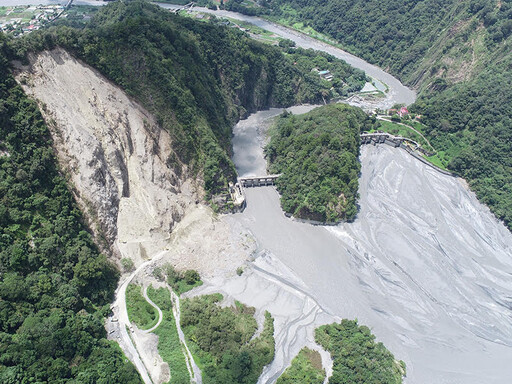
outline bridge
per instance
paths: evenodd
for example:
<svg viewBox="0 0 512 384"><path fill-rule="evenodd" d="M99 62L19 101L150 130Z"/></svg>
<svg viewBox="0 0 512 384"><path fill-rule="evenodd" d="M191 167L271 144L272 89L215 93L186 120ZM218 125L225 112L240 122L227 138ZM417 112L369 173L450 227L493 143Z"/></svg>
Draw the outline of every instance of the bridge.
<svg viewBox="0 0 512 384"><path fill-rule="evenodd" d="M281 174L273 174L271 175L260 176L244 177L239 177L236 183L237 184L229 183L229 190L234 207L234 211L239 211L243 210L246 206L246 198L244 188L253 187L266 186L270 186L275 185L275 181Z"/></svg>

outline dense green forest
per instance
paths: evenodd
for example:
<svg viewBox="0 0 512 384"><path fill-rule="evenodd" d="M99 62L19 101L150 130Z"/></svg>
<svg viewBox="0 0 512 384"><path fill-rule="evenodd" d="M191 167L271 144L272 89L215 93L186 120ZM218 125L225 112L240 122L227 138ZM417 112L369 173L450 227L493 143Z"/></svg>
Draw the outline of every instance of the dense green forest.
<svg viewBox="0 0 512 384"><path fill-rule="evenodd" d="M74 380L81 383L115 382L120 383L141 383L136 370L124 357L116 343L107 341L103 320L117 284L118 272L98 251L83 224L81 216L63 177L59 175L48 130L35 103L27 98L10 73L8 60L12 57L4 36L0 34L0 382L13 384L43 382L61 383Z"/></svg>
<svg viewBox="0 0 512 384"><path fill-rule="evenodd" d="M271 173L283 173L276 182L277 188L281 195L281 203L284 211L296 217L324 222L335 222L341 220L352 220L357 213L358 181L360 166L358 161L360 142L360 132L370 130L375 126L376 122L360 109L343 104L334 104L317 108L306 114L298 116L287 113L282 114L271 131L271 139L265 150Z"/></svg>
<svg viewBox="0 0 512 384"><path fill-rule="evenodd" d="M357 320L351 320L343 319L340 324L336 323L322 326L315 331L315 341L330 353L333 360L333 373L329 380L329 384L378 384L382 383L391 384L400 384L405 373L405 365L402 361L398 362L382 343L375 343L375 337L367 326L358 326Z"/></svg>
<svg viewBox="0 0 512 384"><path fill-rule="evenodd" d="M283 374L277 380L276 384L298 384L302 383L306 384L323 384L326 375L322 365L321 357L319 352L311 350L305 346L292 361L291 366L287 368Z"/></svg>
<svg viewBox="0 0 512 384"><path fill-rule="evenodd" d="M235 306L222 308L217 304L224 298L219 294L203 296L183 300L181 311L181 325L194 355L199 358L199 364L202 370L204 384L215 384L238 383L243 384L256 383L265 365L273 361L275 347L273 317L266 311L263 331L258 337L253 338L257 328L257 323L254 315L255 309L235 301Z"/></svg>
<svg viewBox="0 0 512 384"><path fill-rule="evenodd" d="M391 72L407 84L419 89L419 99L409 110L423 115L427 137L436 148L444 165L466 178L480 200L488 205L498 218L512 229L512 25L512 0L476 0L466 1L444 0L272 0L261 3L260 13L285 24L300 22L339 41L343 48Z"/></svg>
<svg viewBox="0 0 512 384"><path fill-rule="evenodd" d="M102 8L84 28L74 28L63 25L29 35L13 44L20 58L28 51L36 51L61 46L100 71L110 79L119 85L157 117L159 124L170 132L174 143L174 153L169 154L169 163L179 170L182 164L190 165L189 169L203 177L206 190L212 194L225 190L228 181L235 179L235 170L230 158L231 126L241 117L250 112L270 106L285 106L306 102L319 102L330 95L331 84L293 64L295 59L284 54L282 49L254 41L241 31L212 23L205 23L175 15L145 1L135 0L113 3ZM352 89L364 83L355 79L365 76L339 61L345 80L351 79Z"/></svg>

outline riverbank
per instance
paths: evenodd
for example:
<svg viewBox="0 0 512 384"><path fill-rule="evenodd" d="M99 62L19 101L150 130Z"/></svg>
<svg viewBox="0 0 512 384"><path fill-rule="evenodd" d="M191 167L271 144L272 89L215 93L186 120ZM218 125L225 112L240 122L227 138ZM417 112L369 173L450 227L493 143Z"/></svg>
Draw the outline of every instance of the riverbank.
<svg viewBox="0 0 512 384"><path fill-rule="evenodd" d="M244 21L271 32L284 38L294 41L296 46L308 49L310 48L328 53L335 57L343 60L354 67L363 70L368 75L381 83L386 84L389 90L385 93L386 97L381 100L376 107L384 109L388 108L397 103L402 103L408 105L413 103L416 98L416 93L402 84L399 80L381 69L345 51L297 31L264 19L223 10L212 10L202 7L194 7L193 10L202 13L213 14L219 17L227 17L238 20ZM184 7L178 5L156 2L156 4L166 9L174 10Z"/></svg>

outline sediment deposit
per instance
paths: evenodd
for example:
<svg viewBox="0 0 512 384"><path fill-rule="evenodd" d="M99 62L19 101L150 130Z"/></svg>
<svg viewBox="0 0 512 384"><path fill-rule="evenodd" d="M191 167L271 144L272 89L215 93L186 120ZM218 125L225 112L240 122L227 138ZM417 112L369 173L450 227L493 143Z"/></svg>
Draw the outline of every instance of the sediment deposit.
<svg viewBox="0 0 512 384"><path fill-rule="evenodd" d="M273 187L246 189L247 209L233 218L250 230L257 242L259 251L279 260L289 272L281 282L288 283L290 274L303 283L302 290L330 317L356 318L363 324L370 326L377 337L399 358L407 363L407 383L442 383L447 384L508 383L512 374L509 362L512 358L512 306L509 301L512 296L512 235L471 192L463 180L442 174L411 156L405 150L392 148L386 145L374 146L368 145L361 148L360 211L355 222L332 227L316 226L295 221L284 216L279 204L279 196ZM261 154L260 139L248 147L246 139L237 141L238 128L235 128L234 152L241 151L246 158ZM262 126L262 114L243 124L242 135L246 135ZM253 169L242 163L242 174L263 174L262 162L256 161ZM243 142L243 151L235 147ZM265 119L272 114L265 112Z"/></svg>

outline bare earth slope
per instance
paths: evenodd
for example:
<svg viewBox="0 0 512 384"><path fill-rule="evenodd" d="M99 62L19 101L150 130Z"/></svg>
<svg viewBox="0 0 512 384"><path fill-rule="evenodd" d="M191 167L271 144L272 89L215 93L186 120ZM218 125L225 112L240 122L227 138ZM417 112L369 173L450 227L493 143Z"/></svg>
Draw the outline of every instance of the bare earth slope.
<svg viewBox="0 0 512 384"><path fill-rule="evenodd" d="M26 67L18 65L16 77L26 92L37 100L44 117L50 128L60 167L69 177L74 194L95 234L97 243L106 251L120 257L130 257L139 269L129 275L122 276L113 305L113 314L107 322L109 337L118 341L125 354L136 366L145 382L161 383L168 382L169 368L158 355L155 337L138 330L132 323L134 333L129 336L125 328L130 325L126 310L125 295L126 286L133 278L145 285L154 266L170 262L180 270L195 269L205 278L215 274L234 274L235 269L243 263L254 248L254 243L240 225L231 225L215 216L210 208L198 203L204 190L192 180L177 176L167 160L172 151L170 135L157 125L154 118L138 104L129 99L121 89L113 85L97 71L75 59L61 48L30 57L30 65Z"/></svg>
<svg viewBox="0 0 512 384"><path fill-rule="evenodd" d="M30 67L20 68L17 77L27 93L40 102L45 119L49 123L61 166L70 176L78 201L90 221L97 238L106 240L105 248L112 249L118 244L125 256L129 256L138 261L162 248L169 239L170 231L183 215L187 207L197 199L190 180L179 179L172 168L165 164L171 152L171 140L168 133L159 128L150 114L97 72L69 55L65 50L57 49L30 57Z"/></svg>

